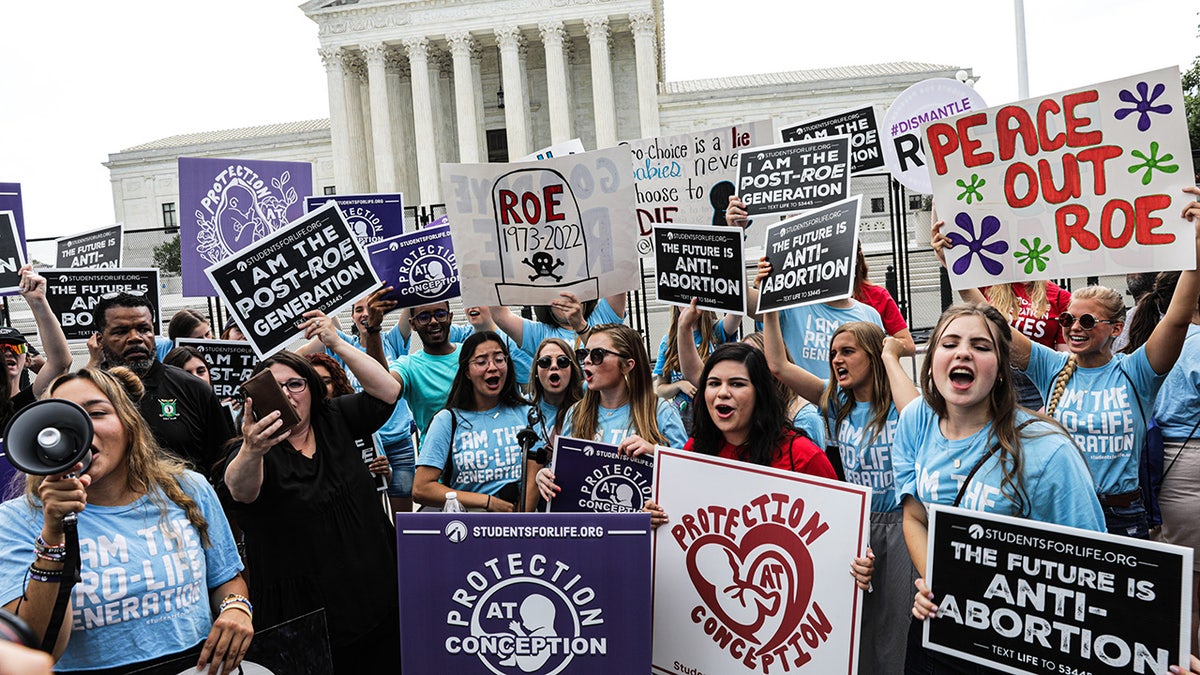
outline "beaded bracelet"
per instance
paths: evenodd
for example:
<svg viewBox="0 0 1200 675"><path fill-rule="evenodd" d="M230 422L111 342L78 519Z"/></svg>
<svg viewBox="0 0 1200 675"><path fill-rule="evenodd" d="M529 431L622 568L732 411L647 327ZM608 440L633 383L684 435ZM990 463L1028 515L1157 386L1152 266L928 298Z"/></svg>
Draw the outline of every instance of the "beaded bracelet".
<svg viewBox="0 0 1200 675"><path fill-rule="evenodd" d="M230 608L234 608L246 613L253 619L253 607L248 598L239 594L228 594L222 601L219 606L219 614Z"/></svg>
<svg viewBox="0 0 1200 675"><path fill-rule="evenodd" d="M46 583L58 583L63 575L63 570L47 570L36 567L36 564L31 564L29 571L29 576L31 580Z"/></svg>
<svg viewBox="0 0 1200 675"><path fill-rule="evenodd" d="M65 557L66 549L65 542L60 544L52 545L46 543L43 538L39 535L35 541L34 550L38 558L51 562L62 562Z"/></svg>

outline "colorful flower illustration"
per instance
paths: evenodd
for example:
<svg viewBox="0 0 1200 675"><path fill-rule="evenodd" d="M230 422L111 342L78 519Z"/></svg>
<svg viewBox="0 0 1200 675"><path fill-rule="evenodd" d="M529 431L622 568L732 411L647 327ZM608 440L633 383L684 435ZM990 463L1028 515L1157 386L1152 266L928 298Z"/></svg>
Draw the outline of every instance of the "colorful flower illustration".
<svg viewBox="0 0 1200 675"><path fill-rule="evenodd" d="M1047 244L1043 246L1040 237L1034 237L1032 244L1025 238L1020 238L1020 243L1026 249L1023 251L1015 251L1014 256L1017 260L1018 264L1023 264L1025 273L1030 275L1033 271L1035 266L1039 272L1045 271L1048 260L1046 254L1050 251L1051 247Z"/></svg>
<svg viewBox="0 0 1200 675"><path fill-rule="evenodd" d="M1153 105L1154 101L1165 92L1166 87L1161 82L1155 85L1153 91L1149 93L1149 85L1145 82L1139 82L1136 87L1138 96L1128 90L1121 90L1118 97L1124 102L1134 104L1133 108L1120 108L1115 113L1115 118L1120 121L1134 112L1140 115L1137 125L1138 131L1146 132L1151 126L1150 112L1166 115L1172 112L1172 106L1168 104Z"/></svg>
<svg viewBox="0 0 1200 675"><path fill-rule="evenodd" d="M1145 173L1142 177L1141 181L1143 185L1149 185L1152 179L1153 170L1157 170L1167 174L1176 173L1180 167L1176 164L1165 164L1174 158L1170 152L1158 157L1159 145L1156 141L1150 143L1149 157L1138 150L1132 150L1131 154L1144 162L1132 165L1128 169L1129 173L1137 173L1140 169L1145 169Z"/></svg>
<svg viewBox="0 0 1200 675"><path fill-rule="evenodd" d="M956 199L960 201L965 200L968 205L972 203L973 198L982 201L983 197L979 189L986 184L986 180L973 173L969 184L961 179L956 180L956 184L965 191L958 195Z"/></svg>
<svg viewBox="0 0 1200 675"><path fill-rule="evenodd" d="M982 266L989 274L998 275L1005 269L1002 262L988 256L984 252L998 255L1006 253L1009 249L1008 243L1002 240L986 242L1000 231L1000 220L994 216L985 216L981 222L979 238L975 237L974 224L969 213L961 212L955 217L955 224L967 233L967 238L957 232L949 232L946 236L953 246L966 246L970 251L956 260L952 268L955 275L963 275L970 267L973 256L977 255Z"/></svg>

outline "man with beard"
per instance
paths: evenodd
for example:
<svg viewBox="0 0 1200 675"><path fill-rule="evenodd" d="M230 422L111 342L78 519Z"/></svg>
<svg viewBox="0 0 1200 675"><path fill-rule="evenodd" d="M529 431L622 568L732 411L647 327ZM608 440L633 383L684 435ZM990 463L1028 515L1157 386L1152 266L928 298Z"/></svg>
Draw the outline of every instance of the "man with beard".
<svg viewBox="0 0 1200 675"><path fill-rule="evenodd" d="M434 415L445 406L450 387L458 368L458 352L461 346L452 343L450 337L452 318L448 301L411 308L409 324L421 338L422 350L413 354L396 358L389 364L389 370L402 387L401 396L408 402L420 433L424 434ZM379 334L368 332L366 343L368 355L381 348Z"/></svg>
<svg viewBox="0 0 1200 675"><path fill-rule="evenodd" d="M222 408L211 386L180 368L163 364L155 356L154 315L149 301L141 294L122 292L103 295L94 312L94 321L103 355L103 367L125 366L139 376L146 390L138 405L159 444L183 459L207 476L211 476L214 462L221 458L222 445L235 435L231 420Z"/></svg>

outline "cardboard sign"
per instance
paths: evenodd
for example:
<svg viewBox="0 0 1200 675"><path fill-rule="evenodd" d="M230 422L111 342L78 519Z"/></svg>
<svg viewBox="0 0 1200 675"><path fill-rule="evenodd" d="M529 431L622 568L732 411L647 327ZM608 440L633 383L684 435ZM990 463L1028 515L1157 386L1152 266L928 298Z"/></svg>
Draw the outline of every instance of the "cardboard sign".
<svg viewBox="0 0 1200 675"><path fill-rule="evenodd" d="M257 354L263 359L287 346L300 332L296 326L305 320L302 315L309 310L320 310L331 316L372 291L379 280L335 202L329 203L204 271Z"/></svg>
<svg viewBox="0 0 1200 675"><path fill-rule="evenodd" d="M94 312L103 295L122 291L144 294L152 307L153 323L155 334L160 334L159 270L152 268L140 269L114 269L92 270L68 269L43 269L38 271L47 281L46 297L51 310L59 322L69 342L86 342L96 331Z"/></svg>
<svg viewBox="0 0 1200 675"><path fill-rule="evenodd" d="M1178 68L1171 68L989 109L925 125L927 154L939 214L946 222L943 231L954 246L945 252L953 287L962 289L1004 282L1168 270L1189 270L1195 267L1195 227L1178 216L1193 197L1181 191L1195 180Z"/></svg>
<svg viewBox="0 0 1200 675"><path fill-rule="evenodd" d="M55 240L57 267L65 269L72 268L120 268L122 264L123 242L123 226L119 224Z"/></svg>
<svg viewBox="0 0 1200 675"><path fill-rule="evenodd" d="M539 161L565 155L579 154L586 151L580 139L576 138L564 142L552 145L534 152L515 161L523 162L534 161Z"/></svg>
<svg viewBox="0 0 1200 675"><path fill-rule="evenodd" d="M657 296L659 301L672 305L687 306L695 297L698 309L745 314L745 275L743 247L743 232L738 228L722 226L654 225L656 258Z"/></svg>
<svg viewBox="0 0 1200 675"><path fill-rule="evenodd" d="M985 108L986 104L973 87L949 78L932 78L912 85L898 96L885 114L882 131L884 160L889 172L908 189L923 194L933 193L926 163L926 156L920 127L926 123Z"/></svg>
<svg viewBox="0 0 1200 675"><path fill-rule="evenodd" d="M449 300L460 296L459 272L449 225L429 227L370 245L366 249L373 267L379 277L395 289L386 298L397 301L397 308L412 307Z"/></svg>
<svg viewBox="0 0 1200 675"><path fill-rule="evenodd" d="M928 579L937 599L938 617L924 623L924 644L929 648L1011 673L1087 673L1098 675L1125 673L1166 673L1169 666L1188 663L1193 549L957 508L933 506L929 510Z"/></svg>
<svg viewBox="0 0 1200 675"><path fill-rule="evenodd" d="M18 234L18 238L21 243L21 249L27 253L25 234L21 193L21 187L19 183L6 183L0 182L0 212L11 211L14 216Z"/></svg>
<svg viewBox="0 0 1200 675"><path fill-rule="evenodd" d="M633 458L618 453L619 446L561 436L557 436L551 466L556 482L561 490L555 498L546 503L546 512L567 513L577 512L592 513L641 513L644 502L652 497L653 457L642 456Z"/></svg>
<svg viewBox="0 0 1200 675"><path fill-rule="evenodd" d="M738 155L742 150L772 143L774 127L769 119L701 131L623 142L631 149L637 193L637 214L640 237L637 248L642 255L653 254L652 228L654 224L681 223L724 225L729 197L735 194Z"/></svg>
<svg viewBox="0 0 1200 675"><path fill-rule="evenodd" d="M305 201L305 212L311 212L330 201L337 202L360 245L365 247L404 233L404 211L402 193L379 193L377 194L306 196Z"/></svg>
<svg viewBox="0 0 1200 675"><path fill-rule="evenodd" d="M628 148L618 147L529 163L501 164L442 164L442 180L455 251L458 258L463 302L465 306L547 305L563 291L574 292L582 302L633 290L638 282L634 205L635 193Z"/></svg>
<svg viewBox="0 0 1200 675"><path fill-rule="evenodd" d="M13 211L0 211L0 295L11 295L19 292L20 280L19 270L26 262L25 247L16 226L16 219Z"/></svg>
<svg viewBox="0 0 1200 675"><path fill-rule="evenodd" d="M847 569L853 559L866 551L870 510L870 488L669 448L656 452L655 498L671 519L654 533L654 673L776 673L848 674L855 673L862 597Z"/></svg>
<svg viewBox="0 0 1200 675"><path fill-rule="evenodd" d="M219 400L234 397L240 385L251 377L259 360L250 342L244 341L180 338L175 340L176 347L191 346L206 356L211 384Z"/></svg>
<svg viewBox="0 0 1200 675"><path fill-rule="evenodd" d="M757 312L773 312L798 306L847 298L853 294L858 234L858 220L861 209L861 194L832 205L783 221L768 228L764 251L772 266L772 273L761 283Z"/></svg>
<svg viewBox="0 0 1200 675"><path fill-rule="evenodd" d="M744 203L748 215L795 213L828 205L849 196L850 172L850 140L849 135L770 146L743 152L739 155L738 194Z"/></svg>
<svg viewBox="0 0 1200 675"><path fill-rule="evenodd" d="M312 194L312 167L310 163L254 160L179 157L178 164L180 199L179 213L183 294L192 297L215 295L204 269L269 236L305 213L301 196Z"/></svg>
<svg viewBox="0 0 1200 675"><path fill-rule="evenodd" d="M587 675L647 672L650 662L649 514L540 514L416 513L397 515L398 575L403 671L411 673L471 673L509 675L565 673Z"/></svg>
<svg viewBox="0 0 1200 675"><path fill-rule="evenodd" d="M851 136L851 173L858 173L884 167L884 162L874 108L869 106L836 114L813 119L781 130L781 140L786 143L795 141L844 135Z"/></svg>

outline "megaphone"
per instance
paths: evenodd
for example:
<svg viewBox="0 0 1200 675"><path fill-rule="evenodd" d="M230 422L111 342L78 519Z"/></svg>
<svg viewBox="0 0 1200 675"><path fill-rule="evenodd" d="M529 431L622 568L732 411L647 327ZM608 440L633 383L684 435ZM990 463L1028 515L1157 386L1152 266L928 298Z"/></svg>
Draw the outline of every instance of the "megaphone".
<svg viewBox="0 0 1200 675"><path fill-rule="evenodd" d="M83 462L83 472L90 466L92 459L91 445L93 437L93 427L87 412L77 404L63 399L45 399L25 407L8 422L4 436L4 449L10 462L20 471L35 475L51 475L68 471L77 463Z"/></svg>

